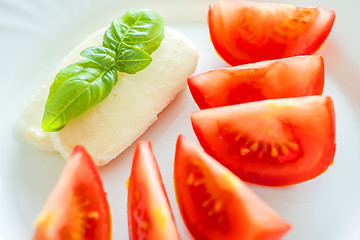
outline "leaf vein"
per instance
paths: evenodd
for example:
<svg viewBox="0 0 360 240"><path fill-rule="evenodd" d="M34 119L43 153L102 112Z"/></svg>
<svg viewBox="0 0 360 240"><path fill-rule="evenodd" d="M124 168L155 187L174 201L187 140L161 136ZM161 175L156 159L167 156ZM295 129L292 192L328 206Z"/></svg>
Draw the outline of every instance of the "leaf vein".
<svg viewBox="0 0 360 240"><path fill-rule="evenodd" d="M79 96L86 90L88 89L90 85L106 74L106 73L111 70L107 70L103 72L100 77L97 78L93 81L89 82L85 88L78 94L72 98L70 102L64 106L50 123L50 124L47 125L50 126L63 114L63 113L70 105L74 103ZM80 81L83 82L85 81Z"/></svg>
<svg viewBox="0 0 360 240"><path fill-rule="evenodd" d="M126 31L124 35L121 40L121 41L118 46L116 51L120 51L119 50L123 43L126 36L133 27L134 26L138 23L143 14L143 12L141 12L139 16L136 20L134 24L130 26L129 27Z"/></svg>

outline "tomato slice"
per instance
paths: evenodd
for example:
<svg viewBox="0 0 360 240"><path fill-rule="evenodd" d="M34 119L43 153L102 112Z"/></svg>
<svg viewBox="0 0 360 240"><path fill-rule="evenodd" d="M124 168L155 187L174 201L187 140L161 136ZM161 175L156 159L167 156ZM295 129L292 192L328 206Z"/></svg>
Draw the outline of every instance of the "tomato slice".
<svg viewBox="0 0 360 240"><path fill-rule="evenodd" d="M100 176L94 163L84 147L76 145L58 181L46 202L36 222L36 231L33 239L38 240L43 240L47 239L58 240L85 239L108 240L111 238L111 220L110 211Z"/></svg>
<svg viewBox="0 0 360 240"><path fill-rule="evenodd" d="M324 172L333 162L335 150L335 128L333 103L330 97L322 96L307 96L307 97L267 100L209 109L199 111L192 114L191 119L195 133L206 152L213 157L243 180L257 184L277 186L296 184L313 178Z"/></svg>
<svg viewBox="0 0 360 240"><path fill-rule="evenodd" d="M268 99L296 97L311 95L321 95L324 87L324 62L321 56L308 55L260 62L251 64L241 65L236 67L214 70L193 76L188 79L189 88L195 101L198 105L200 109L210 108Z"/></svg>
<svg viewBox="0 0 360 240"><path fill-rule="evenodd" d="M136 146L131 174L129 182L128 206L128 223L130 239L146 239L150 240L171 239L180 239L174 220L166 193L157 164L149 141L139 141Z"/></svg>
<svg viewBox="0 0 360 240"><path fill-rule="evenodd" d="M208 14L208 22L211 39L215 48L218 53L225 61L234 66L236 65L299 55L306 55L314 53L322 44L328 36L334 23L335 15L334 11L326 8L301 8L290 5L274 3L252 2L237 0L222 0L210 7Z"/></svg>
<svg viewBox="0 0 360 240"><path fill-rule="evenodd" d="M175 189L177 199L181 214L187 227L195 239L204 239L215 240L220 239L235 240L271 240L280 239L291 227L272 209L238 178L227 169L223 167L189 140L180 135L177 142L176 148L174 173Z"/></svg>

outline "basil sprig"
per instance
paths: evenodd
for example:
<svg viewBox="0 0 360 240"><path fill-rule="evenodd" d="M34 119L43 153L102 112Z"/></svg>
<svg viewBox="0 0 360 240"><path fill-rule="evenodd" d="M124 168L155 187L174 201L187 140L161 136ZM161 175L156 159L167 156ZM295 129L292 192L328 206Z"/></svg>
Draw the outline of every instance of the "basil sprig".
<svg viewBox="0 0 360 240"><path fill-rule="evenodd" d="M41 125L44 132L52 132L60 130L71 120L77 117L106 98L114 87L118 80L117 72L122 72L133 74L146 68L152 61L151 55L159 46L164 37L164 29L163 18L155 12L150 10L130 10L118 19L114 20L109 28L105 31L102 46L89 47L82 51L80 55L86 59L70 65L62 69L56 76L49 92Z"/></svg>

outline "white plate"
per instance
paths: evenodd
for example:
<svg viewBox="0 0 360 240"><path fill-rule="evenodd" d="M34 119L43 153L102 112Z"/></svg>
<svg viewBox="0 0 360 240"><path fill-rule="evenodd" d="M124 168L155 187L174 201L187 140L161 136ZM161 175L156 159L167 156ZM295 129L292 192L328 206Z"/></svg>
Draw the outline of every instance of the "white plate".
<svg viewBox="0 0 360 240"><path fill-rule="evenodd" d="M129 8L152 8L164 15L167 23L185 33L199 48L200 56L197 73L227 65L214 52L209 40L206 22L206 13L210 2L202 0L192 1L133 1L109 0L103 1L63 0L0 0L0 44L1 48L0 61L0 184L0 239L7 240L28 239L32 236L34 220L64 166L64 162L59 155L40 152L24 142L18 129L18 119L25 103L62 58L84 37L96 29L109 23ZM331 96L334 101L336 114L337 148L334 163L327 172L315 179L295 186L282 188L273 188L250 185L267 203L278 211L294 227L283 239L291 240L316 239L341 240L347 239L356 240L360 239L360 143L359 105L360 87L360 48L358 44L360 33L355 25L360 22L359 1L353 0L342 1L334 0L299 0L287 2L302 6L324 6L335 9L337 16L332 33L318 54L325 56L326 72L326 84L324 93ZM156 155L179 230L183 239L190 239L177 208L172 181L173 162L176 138L180 133L196 141L189 119L189 113L197 108L186 88L159 116L158 121L140 138L151 140ZM132 146L115 160L100 170L112 212L114 239L128 239L126 207L127 192L125 183L130 171L133 148Z"/></svg>

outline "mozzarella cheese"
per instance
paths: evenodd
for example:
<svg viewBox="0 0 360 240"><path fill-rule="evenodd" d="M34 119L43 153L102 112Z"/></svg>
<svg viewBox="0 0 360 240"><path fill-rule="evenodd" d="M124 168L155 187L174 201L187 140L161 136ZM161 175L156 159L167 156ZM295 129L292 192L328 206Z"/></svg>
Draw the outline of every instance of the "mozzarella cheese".
<svg viewBox="0 0 360 240"><path fill-rule="evenodd" d="M81 60L80 52L87 47L101 45L105 28L99 30L91 35L73 50L60 64L54 72L33 97L25 108L21 121L22 127L29 142L39 149L46 151L58 151L66 160L69 156L73 147L78 144L85 146L97 165L104 165L116 157L129 146L157 119L157 115L165 108L186 85L186 80L195 70L198 58L197 50L193 43L182 34L170 28L165 27L165 36L159 48L151 55L153 60L147 68L135 74L118 73L118 82L106 99L75 119L70 121L64 128L57 132L49 133L44 132L41 127L41 122L48 93L54 78L59 70L74 62Z"/></svg>

